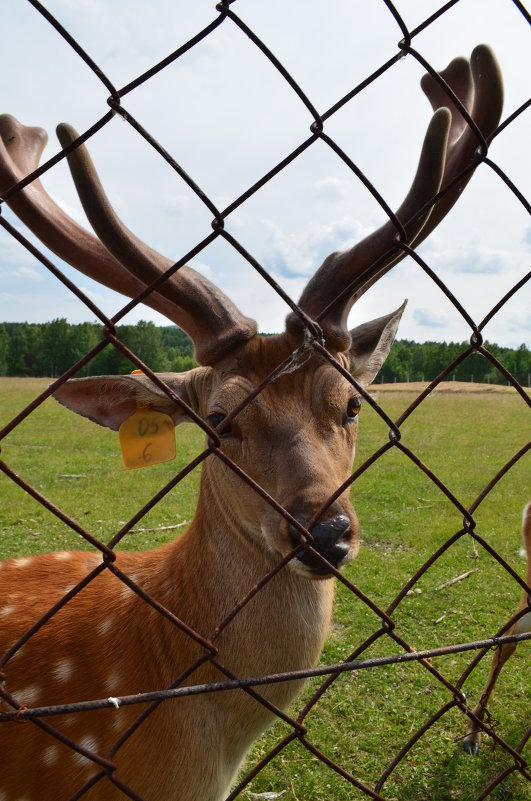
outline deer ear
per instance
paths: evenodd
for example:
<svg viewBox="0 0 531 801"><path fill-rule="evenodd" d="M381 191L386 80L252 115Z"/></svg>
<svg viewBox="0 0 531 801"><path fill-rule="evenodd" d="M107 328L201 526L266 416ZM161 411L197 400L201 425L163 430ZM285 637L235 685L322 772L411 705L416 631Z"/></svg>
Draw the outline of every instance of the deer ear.
<svg viewBox="0 0 531 801"><path fill-rule="evenodd" d="M388 354L395 337L401 317L407 303L407 299L398 310L388 315L378 318L354 328L350 331L352 342L349 352L351 375L363 386L367 386L372 382L385 360Z"/></svg>
<svg viewBox="0 0 531 801"><path fill-rule="evenodd" d="M138 409L138 404L148 405L171 416L176 425L189 419L185 410L145 375L124 375L91 377L69 380L53 393L57 401L71 410L101 425L115 430ZM198 378L198 374L208 372L210 368L197 368L184 373L161 373L157 376L180 398L195 410L198 396L197 391L191 391Z"/></svg>

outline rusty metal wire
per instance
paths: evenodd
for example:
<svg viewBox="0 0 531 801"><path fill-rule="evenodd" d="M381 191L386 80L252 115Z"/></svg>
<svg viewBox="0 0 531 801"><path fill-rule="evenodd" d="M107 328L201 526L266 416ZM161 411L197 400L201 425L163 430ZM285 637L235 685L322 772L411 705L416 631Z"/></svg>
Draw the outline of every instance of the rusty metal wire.
<svg viewBox="0 0 531 801"><path fill-rule="evenodd" d="M0 684L0 694L13 711L0 713L0 726L27 719L95 764L99 769L70 799L82 798L93 786L110 781L125 797L146 801L119 780L115 773L121 747L142 725L159 704L178 697L243 689L284 721L289 731L270 752L253 764L226 800L237 799L263 768L295 741L364 796L385 801L385 783L399 764L410 755L415 744L446 715L457 708L465 719L474 717L461 687L488 650L503 643L529 640L531 633L504 635L510 624L525 614L525 609L491 638L418 650L398 633L393 613L435 562L462 538L470 538L491 556L515 585L530 591L520 576L477 530L474 513L498 482L530 451L531 443L524 443L487 483L472 504L467 507L440 478L401 439L401 426L463 359L479 352L500 371L530 408L531 396L484 345L482 332L486 325L529 280L531 273L512 286L478 325L422 257L407 244L403 226L366 175L324 129L324 124L407 54L440 82L438 74L412 42L461 0L448 2L415 29L410 31L391 2L384 0L402 35L391 58L326 110L319 112L291 74L237 12L234 0L217 3L213 20L178 49L119 89L39 0L27 2L63 37L109 92L108 108L66 152L89 139L119 114L186 183L212 215L212 231L162 275L110 318L24 235L1 215L3 202L60 162L66 153L56 155L7 192L0 203L0 225L89 308L103 324L101 342L0 430L0 442L55 391L56 387L75 374L107 345L117 348L187 412L209 437L206 448L138 511L106 544L62 511L1 459L0 470L100 553L102 560L0 657L0 673L21 648L43 626L103 571L109 571L167 621L198 644L200 653L195 662L168 687L136 695L27 709ZM181 267L219 238L241 255L301 319L308 334L303 349L312 349L330 362L367 400L389 431L389 441L369 457L327 503L327 507L393 448L422 472L463 518L463 527L444 542L405 584L387 609L383 609L339 571L332 570L338 581L376 616L378 628L343 661L303 671L246 678L235 676L217 660L217 639L230 622L301 549L309 548L318 560L324 558L311 548L311 520L305 528L221 451L219 434L174 394L118 337L115 325ZM367 188L397 229L395 252L409 255L442 292L471 329L470 346L423 390L396 421L368 394L323 347L318 322L309 319L280 285L236 237L225 229L225 220L318 141L329 148ZM311 134L223 209L219 209L194 179L133 115L124 100L202 41L222 24L234 25L271 64L312 117ZM219 459L301 533L301 544L243 598L206 638L201 636L162 605L117 566L115 548L132 528L166 495L209 456ZM390 761L372 788L337 760L326 754L313 742L305 721L332 685L344 674L415 661L447 691L447 701L424 721ZM52 725L55 716L107 708L117 704L125 706L143 705L136 719L104 756L70 739ZM531 770L522 752L531 735L531 724L515 748L502 738L490 721L475 721L506 760L475 801L488 797L513 773L524 782L531 782ZM260 694L260 687L273 683L310 677L323 679L296 719L274 706ZM488 166L529 214L531 207L528 200L489 153L489 147L530 105L524 102L486 141L456 96L452 97L478 139L477 162ZM465 651L479 651L457 681L450 681L432 660ZM207 660L226 678L214 684L182 684ZM275 370L229 416L234 417L301 354L295 354ZM380 639L392 646L393 652L384 656L363 658L363 654ZM512 3L530 24L529 14L521 3Z"/></svg>

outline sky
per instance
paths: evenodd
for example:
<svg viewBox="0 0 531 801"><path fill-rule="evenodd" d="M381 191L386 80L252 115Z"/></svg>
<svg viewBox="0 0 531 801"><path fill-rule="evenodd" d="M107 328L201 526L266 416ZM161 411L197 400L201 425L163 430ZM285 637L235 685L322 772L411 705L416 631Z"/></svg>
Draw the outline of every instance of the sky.
<svg viewBox="0 0 531 801"><path fill-rule="evenodd" d="M275 68L231 19L226 19L208 37L159 74L125 96L122 105L148 130L222 210L309 137L312 115ZM350 246L384 222L384 212L358 179L326 144L318 140L284 171L227 217L226 226L294 300L327 254ZM285 66L317 110L322 114L396 54L403 34L383 0L289 0L236 0L230 7ZM531 226L527 210L488 165L481 165L454 208L418 251L478 324L502 296L528 273L531 253ZM60 149L53 129L63 120L83 132L108 111L109 90L27 0L18 0L3 6L3 62L0 112L12 114L25 124L42 126L50 133L44 160ZM122 219L139 237L175 261L211 232L212 214L180 178L120 116L116 116L88 142L105 190ZM392 208L397 209L411 184L431 109L418 84L424 69L408 54L325 122L325 130L363 171ZM126 85L218 17L214 1L197 0L44 0L44 5L80 44L118 89ZM500 64L505 84L504 120L530 98L531 26L512 0L460 0L412 40L413 47L438 70L483 42L491 45ZM418 341L469 340L471 329L419 265L408 257L371 288L352 309L351 326L394 310L409 298L398 336ZM0 230L0 321L42 322L64 316L72 323L95 319L93 313L4 231ZM282 331L288 307L227 242L217 239L189 263L216 283L263 332ZM528 108L494 140L488 154L531 202L531 112ZM531 285L529 281L485 327L484 338L505 346L531 345ZM88 226L64 162L42 177L47 191L74 219ZM51 257L110 316L127 301ZM411 32L443 4L429 0L395 0L395 7ZM166 324L165 318L143 306L131 311L123 323L144 319ZM27 235L27 230L2 203L2 214Z"/></svg>

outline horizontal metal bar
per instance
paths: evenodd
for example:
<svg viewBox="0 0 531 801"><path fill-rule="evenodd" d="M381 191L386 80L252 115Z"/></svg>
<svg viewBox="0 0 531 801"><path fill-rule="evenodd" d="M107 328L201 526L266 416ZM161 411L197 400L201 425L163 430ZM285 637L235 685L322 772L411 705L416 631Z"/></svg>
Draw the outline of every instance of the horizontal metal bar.
<svg viewBox="0 0 531 801"><path fill-rule="evenodd" d="M493 648L509 643L531 640L531 632L486 639L436 648L340 663L331 665L229 681L195 685L132 695L67 704L22 709L0 714L0 723L10 721L77 713L99 709L111 708L198 695L207 693L227 691L282 682L343 673L395 664L402 664L485 648Z"/></svg>

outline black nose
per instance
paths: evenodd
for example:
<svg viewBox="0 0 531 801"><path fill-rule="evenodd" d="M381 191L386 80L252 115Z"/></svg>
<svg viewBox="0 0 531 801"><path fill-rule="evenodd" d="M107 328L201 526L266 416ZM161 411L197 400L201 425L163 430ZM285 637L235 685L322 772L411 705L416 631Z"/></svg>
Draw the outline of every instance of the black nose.
<svg viewBox="0 0 531 801"><path fill-rule="evenodd" d="M350 519L345 514L340 514L323 521L320 521L313 526L310 532L313 538L312 548L328 561L333 567L337 567L349 552L351 527ZM325 564L320 561L312 551L306 549L299 552L297 559L309 567L317 574L325 574L329 572ZM304 539L303 535L293 526L289 526L290 534L293 546L298 546ZM300 523L305 526L306 522L297 516Z"/></svg>

